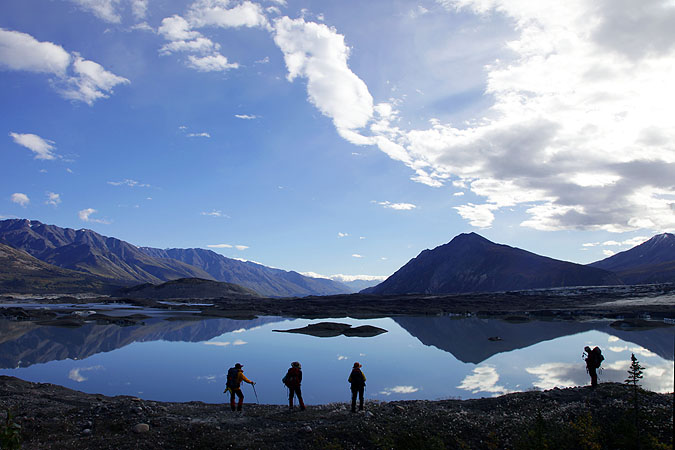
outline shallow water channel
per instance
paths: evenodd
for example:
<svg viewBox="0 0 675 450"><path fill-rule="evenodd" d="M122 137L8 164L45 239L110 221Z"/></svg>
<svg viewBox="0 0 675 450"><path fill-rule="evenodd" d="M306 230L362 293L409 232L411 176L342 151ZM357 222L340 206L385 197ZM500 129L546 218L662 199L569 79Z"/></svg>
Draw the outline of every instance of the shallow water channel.
<svg viewBox="0 0 675 450"><path fill-rule="evenodd" d="M304 375L302 387L307 404L348 401L349 396L347 378L354 361L360 362L367 377L366 398L380 400L466 398L492 396L514 391L583 385L589 382L582 356L584 345L601 346L605 358L599 381L625 381L632 352L645 368L643 386L653 391L673 392L674 327L637 331L618 330L609 326L611 321L531 321L516 323L495 319L440 317L401 317L360 320L347 318L313 320L264 317L249 321L224 319L172 320L155 317L146 320L144 325L125 326L88 324L77 328L42 326L29 322L0 321L0 374L15 376L29 381L54 383L86 392L110 395L130 395L152 400L224 402L225 371L237 362L243 363L246 376L257 382L256 389L260 403L281 404L285 402L286 391L280 380L293 360L301 361ZM328 321L354 325L370 325L386 329L386 333L373 337L322 337L276 332ZM243 385L246 402L255 402L255 396L250 385Z"/></svg>

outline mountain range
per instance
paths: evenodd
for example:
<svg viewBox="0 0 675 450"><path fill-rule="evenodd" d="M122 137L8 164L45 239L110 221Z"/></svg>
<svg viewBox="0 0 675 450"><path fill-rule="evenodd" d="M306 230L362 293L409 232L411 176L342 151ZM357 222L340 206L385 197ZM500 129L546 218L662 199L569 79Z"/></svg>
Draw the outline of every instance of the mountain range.
<svg viewBox="0 0 675 450"><path fill-rule="evenodd" d="M144 247L140 248L119 239L103 236L91 230L83 229L77 230L44 224L38 221L23 219L0 220L0 243L22 251L44 263L81 274L87 274L112 285L129 286L144 283L158 284L167 281L183 278L197 278L238 284L266 297L287 297L351 293L351 289L333 280L306 277L296 272L270 268L259 264L231 259L205 249L173 249L163 250ZM42 290L39 285L34 288L40 292L53 292ZM89 289L78 289L74 292L83 292ZM4 292L18 292L6 288Z"/></svg>
<svg viewBox="0 0 675 450"><path fill-rule="evenodd" d="M459 234L448 243L431 250L424 250L384 281L376 286L360 291L371 294L444 294L478 292L494 292L579 286L656 283L661 282L675 282L675 236L668 233L661 234L634 248L589 265L582 265L541 256L524 250L492 242L475 233Z"/></svg>
<svg viewBox="0 0 675 450"><path fill-rule="evenodd" d="M195 248L183 249L162 249L135 246L119 239L104 236L87 229L75 230L24 219L8 219L0 223L0 292L43 293L109 292L114 288L143 284L157 285L172 280L193 278L235 284L264 297L295 297L352 293L353 289L335 280L309 277L296 272L267 267L257 263L228 258L209 250ZM588 265L582 265L541 256L518 248L492 242L475 233L459 234L448 243L422 252L381 283L360 292L371 294L447 294L477 292L493 292L564 287L675 282L675 236L668 233L661 234L629 250ZM205 280L199 284L199 289L215 292L232 292L235 296L243 292L226 286L205 288ZM170 285L171 289L188 292L191 284ZM139 289L153 290L147 285Z"/></svg>

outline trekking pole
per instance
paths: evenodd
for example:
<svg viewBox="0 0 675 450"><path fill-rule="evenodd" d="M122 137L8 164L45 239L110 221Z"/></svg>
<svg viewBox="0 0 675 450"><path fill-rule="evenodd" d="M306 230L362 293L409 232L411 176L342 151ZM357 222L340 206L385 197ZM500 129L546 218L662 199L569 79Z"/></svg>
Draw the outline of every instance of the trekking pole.
<svg viewBox="0 0 675 450"><path fill-rule="evenodd" d="M256 403L259 404L259 402L257 394L255 387L255 383L252 384L252 385L256 399Z"/></svg>

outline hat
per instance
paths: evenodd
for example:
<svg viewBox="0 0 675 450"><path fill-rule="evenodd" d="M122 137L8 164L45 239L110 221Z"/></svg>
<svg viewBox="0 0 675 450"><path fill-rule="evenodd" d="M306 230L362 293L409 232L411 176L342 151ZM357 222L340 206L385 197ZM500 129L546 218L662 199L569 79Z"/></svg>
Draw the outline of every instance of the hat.
<svg viewBox="0 0 675 450"><path fill-rule="evenodd" d="M353 366L353 368L359 368L363 366L357 362L355 362Z"/></svg>
<svg viewBox="0 0 675 450"><path fill-rule="evenodd" d="M243 367L243 365L239 363L236 363L234 367L237 369L239 369Z"/></svg>
<svg viewBox="0 0 675 450"><path fill-rule="evenodd" d="M295 361L296 362L292 362L291 365L293 367L301 368L301 364L299 362Z"/></svg>

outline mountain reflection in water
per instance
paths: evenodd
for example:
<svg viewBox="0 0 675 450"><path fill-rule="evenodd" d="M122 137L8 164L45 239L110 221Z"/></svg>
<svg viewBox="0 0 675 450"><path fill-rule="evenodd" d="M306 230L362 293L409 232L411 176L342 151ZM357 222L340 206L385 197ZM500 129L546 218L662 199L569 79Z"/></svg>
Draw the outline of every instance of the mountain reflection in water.
<svg viewBox="0 0 675 450"><path fill-rule="evenodd" d="M610 327L610 321L539 321L512 322L496 319L433 317L405 317L370 319L333 318L317 320L263 317L253 320L210 319L187 321L148 319L145 325L120 326L88 324L78 328L63 328L0 320L0 374L17 376L26 380L55 383L87 392L134 395L154 400L222 402L225 370L236 362L244 363L247 376L258 383L256 387L262 403L284 404L286 393L280 380L291 361L300 360L303 366L303 395L309 404L343 401L349 396L346 380L354 361L362 362L368 381L366 398L384 400L405 399L470 398L536 388L542 389L587 384L588 378L581 355L584 345L600 345L605 356L601 381L623 381L633 351L645 367L645 388L672 392L675 333L672 327L635 331L618 330ZM343 336L320 338L292 333L273 333L274 329L300 328L326 320L348 323L354 327L368 325L387 329L387 333L368 338ZM502 339L494 342L487 339L495 336Z"/></svg>

